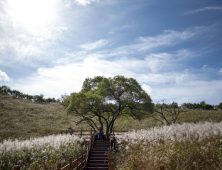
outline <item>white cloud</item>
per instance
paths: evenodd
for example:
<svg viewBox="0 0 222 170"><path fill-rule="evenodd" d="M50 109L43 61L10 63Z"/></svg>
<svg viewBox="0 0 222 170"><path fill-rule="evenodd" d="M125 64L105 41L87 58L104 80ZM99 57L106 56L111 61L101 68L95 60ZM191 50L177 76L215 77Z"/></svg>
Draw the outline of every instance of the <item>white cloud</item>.
<svg viewBox="0 0 222 170"><path fill-rule="evenodd" d="M201 68L204 69L209 66L207 65L205 65Z"/></svg>
<svg viewBox="0 0 222 170"><path fill-rule="evenodd" d="M149 67L152 71L152 72L156 72L161 70L172 64L172 62L170 65L170 60L171 62L172 55L171 55L167 53L161 53L157 54L152 54L148 55L145 59L146 60Z"/></svg>
<svg viewBox="0 0 222 170"><path fill-rule="evenodd" d="M222 67L218 72L219 75L222 75Z"/></svg>
<svg viewBox="0 0 222 170"><path fill-rule="evenodd" d="M179 103L186 102L198 102L202 100L205 100L212 104L219 99L220 94L218 93L221 89L222 81L198 81L198 76L186 69L182 72L174 71L159 73L154 73L149 71L149 66L146 60L138 59L121 58L109 61L98 58L88 57L83 60L74 62L60 62L62 65L51 68L41 68L33 75L19 81L17 86L13 86L13 88L29 94L43 94L47 97L54 97L58 98L65 93L77 92L81 90L82 84L85 78L98 76L113 77L117 75L123 75L126 77L133 77L141 84L142 88L148 92L154 102L156 102L164 98L169 101L173 100Z"/></svg>
<svg viewBox="0 0 222 170"><path fill-rule="evenodd" d="M8 82L12 82L12 79L8 77L8 75L4 72L0 70L0 81Z"/></svg>
<svg viewBox="0 0 222 170"><path fill-rule="evenodd" d="M222 7L220 6L217 6L213 7L204 7L196 10L185 12L184 15L189 14L191 14L200 12L208 10L222 10Z"/></svg>
<svg viewBox="0 0 222 170"><path fill-rule="evenodd" d="M75 1L77 4L85 6L90 4L94 2L98 2L101 0L75 0Z"/></svg>
<svg viewBox="0 0 222 170"><path fill-rule="evenodd" d="M93 43L91 43L80 45L80 47L88 51L100 48L107 44L108 42L108 40L102 39L99 40Z"/></svg>
<svg viewBox="0 0 222 170"><path fill-rule="evenodd" d="M111 29L110 30L108 33L108 34L112 34L116 32L116 31L128 29L134 26L135 25L124 25L120 27L118 27Z"/></svg>
<svg viewBox="0 0 222 170"><path fill-rule="evenodd" d="M194 81L189 81L185 84L179 84L181 85L173 84L164 84L164 85L153 88L152 94L151 96L154 102L159 100L161 99L165 99L169 102L175 101L179 103L180 104L185 103L183 102L196 103L204 100L207 102L205 103L214 104L218 104L218 101L222 100L221 99L221 93L222 81L220 80L214 81L200 81L192 80Z"/></svg>
<svg viewBox="0 0 222 170"><path fill-rule="evenodd" d="M142 89L144 89L150 96L150 94L153 90L149 85L143 84L142 83L142 87L141 85Z"/></svg>
<svg viewBox="0 0 222 170"><path fill-rule="evenodd" d="M192 37L202 28L200 27L195 27L195 28L180 32L179 31L169 30L165 30L164 33L155 37L140 37L137 39L137 43L132 45L119 47L117 50L124 50L133 51L131 50L142 51L147 50L158 47L163 46L170 46L175 45Z"/></svg>
<svg viewBox="0 0 222 170"><path fill-rule="evenodd" d="M63 7L65 5L59 0L50 0L46 2L43 0L34 0L33 3L27 0L23 0L18 2L15 0L6 0L5 2L1 3L0 8L0 57L0 65L2 62L4 66L15 67L15 63L28 66L30 67L37 64L36 60L40 60L44 62L48 60L51 62L55 55L52 54L56 46L54 45L59 41L61 42L63 37L60 35L65 31L69 29L60 22L52 22L48 20L49 15L46 13L53 9L53 17L57 17L59 12L55 6ZM45 24L41 23L44 19ZM30 27L25 24L31 24ZM34 25L37 24L38 26Z"/></svg>

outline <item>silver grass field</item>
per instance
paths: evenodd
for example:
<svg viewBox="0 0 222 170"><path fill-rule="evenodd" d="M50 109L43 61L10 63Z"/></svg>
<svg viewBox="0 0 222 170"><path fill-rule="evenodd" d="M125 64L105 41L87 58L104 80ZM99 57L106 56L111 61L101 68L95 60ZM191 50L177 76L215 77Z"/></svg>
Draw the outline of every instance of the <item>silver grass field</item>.
<svg viewBox="0 0 222 170"><path fill-rule="evenodd" d="M199 169L203 169L216 170L222 169L222 122L217 123L209 122L204 123L192 123L174 124L170 126L154 127L147 130L143 129L126 133L117 137L117 141L120 143L118 147L115 155L115 159L116 169L126 170L129 169L137 170L158 169L160 165L164 165L166 170Z"/></svg>
<svg viewBox="0 0 222 170"><path fill-rule="evenodd" d="M211 122L207 122L203 123L190 123L174 124L170 126L165 126L153 127L147 130L143 129L129 132L117 136L116 138L119 144L116 148L114 155L116 169L125 170L137 170L158 169L160 165L164 165L166 170L197 169L213 169L217 170L222 169L222 122L217 123ZM52 135L20 141L16 140L6 140L0 143L0 160L1 170L11 170L15 164L20 165L24 169L55 169L58 162L62 162L64 166L68 161L69 157L75 158L77 153L85 151L86 147L81 144L82 139L74 135Z"/></svg>
<svg viewBox="0 0 222 170"><path fill-rule="evenodd" d="M85 151L86 147L81 144L82 139L77 136L73 135L52 135L43 137L36 138L32 138L28 140L20 141L16 140L14 141L10 140L4 141L0 145L0 170L8 170L12 169L14 165L20 165L22 169L50 169L56 169L57 162L61 162L64 165L68 163L69 157L75 158L78 153Z"/></svg>

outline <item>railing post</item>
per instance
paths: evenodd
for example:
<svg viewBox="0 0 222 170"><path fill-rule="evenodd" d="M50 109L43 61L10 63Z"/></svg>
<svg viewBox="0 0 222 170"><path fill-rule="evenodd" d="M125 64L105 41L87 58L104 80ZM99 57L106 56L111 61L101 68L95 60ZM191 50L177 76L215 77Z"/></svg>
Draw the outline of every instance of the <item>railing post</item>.
<svg viewBox="0 0 222 170"><path fill-rule="evenodd" d="M109 154L109 170L114 170L114 164L111 152Z"/></svg>
<svg viewBox="0 0 222 170"><path fill-rule="evenodd" d="M160 170L164 170L164 165L160 165Z"/></svg>
<svg viewBox="0 0 222 170"><path fill-rule="evenodd" d="M80 168L78 166L79 164L78 165L79 161L78 163L79 155L77 153L76 157L77 161L76 162L76 166L77 170Z"/></svg>
<svg viewBox="0 0 222 170"><path fill-rule="evenodd" d="M110 170L114 170L114 163L112 163L114 162L110 163Z"/></svg>
<svg viewBox="0 0 222 170"><path fill-rule="evenodd" d="M69 158L69 162L70 166L69 164L69 170L72 170L72 157Z"/></svg>
<svg viewBox="0 0 222 170"><path fill-rule="evenodd" d="M85 163L84 167L86 167L87 160L88 154L88 150L86 150L85 155L85 159L84 157L85 161L84 159ZM88 149L88 148L87 147L87 149Z"/></svg>
<svg viewBox="0 0 222 170"><path fill-rule="evenodd" d="M20 166L19 165L15 165L14 168L14 170L20 170Z"/></svg>
<svg viewBox="0 0 222 170"><path fill-rule="evenodd" d="M83 152L81 152L81 157L82 155L81 161L83 167L83 159L84 161L83 156Z"/></svg>
<svg viewBox="0 0 222 170"><path fill-rule="evenodd" d="M57 170L61 170L61 163L57 163Z"/></svg>
<svg viewBox="0 0 222 170"><path fill-rule="evenodd" d="M80 137L82 137L82 127L81 130Z"/></svg>
<svg viewBox="0 0 222 170"><path fill-rule="evenodd" d="M113 129L113 138L114 136L114 127Z"/></svg>
<svg viewBox="0 0 222 170"><path fill-rule="evenodd" d="M111 136L110 134L109 142L109 146L110 148L109 147L111 153Z"/></svg>

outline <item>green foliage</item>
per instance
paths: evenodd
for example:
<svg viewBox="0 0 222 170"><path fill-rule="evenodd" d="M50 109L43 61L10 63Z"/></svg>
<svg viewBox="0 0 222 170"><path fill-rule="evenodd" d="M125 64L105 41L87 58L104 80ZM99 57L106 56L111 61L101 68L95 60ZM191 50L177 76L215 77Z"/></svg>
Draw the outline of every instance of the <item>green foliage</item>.
<svg viewBox="0 0 222 170"><path fill-rule="evenodd" d="M126 115L139 120L143 119L153 112L153 105L152 101L150 97L141 87L135 79L131 78L126 78L123 76L116 76L113 78L107 78L99 76L92 79L88 78L84 81L83 86L81 92L77 93L72 93L70 97L63 103L69 103L66 109L67 113L82 117L82 118L77 124L84 122L88 123L92 128L96 129L98 127L92 118L97 118L103 130L104 123L106 127L106 136L112 130L114 123L118 117ZM67 104L64 104L65 107Z"/></svg>
<svg viewBox="0 0 222 170"><path fill-rule="evenodd" d="M195 110L213 110L214 108L212 105L204 103L206 102L204 101L199 102L201 103L184 103L180 106L183 108L185 108Z"/></svg>
<svg viewBox="0 0 222 170"><path fill-rule="evenodd" d="M43 98L44 96L43 94L37 95L32 96L32 95L25 94L16 90L11 90L11 88L7 86L3 85L4 86L0 87L0 94L4 95L8 95L18 99L22 99L31 101L39 103L45 103L56 102L58 101L54 98L49 98L45 99Z"/></svg>
<svg viewBox="0 0 222 170"><path fill-rule="evenodd" d="M222 110L222 101L220 104L219 102L218 108Z"/></svg>

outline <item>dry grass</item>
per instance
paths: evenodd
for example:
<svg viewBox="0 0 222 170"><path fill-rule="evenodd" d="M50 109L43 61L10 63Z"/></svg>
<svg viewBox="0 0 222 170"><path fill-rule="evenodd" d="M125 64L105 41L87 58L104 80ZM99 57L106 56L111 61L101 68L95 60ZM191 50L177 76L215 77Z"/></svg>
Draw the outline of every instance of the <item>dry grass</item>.
<svg viewBox="0 0 222 170"><path fill-rule="evenodd" d="M219 123L208 122L204 123L191 123L175 124L170 126L156 127L146 130L135 131L123 134L123 135L116 138L119 143L117 151L114 155L116 169L123 170L133 169L134 170L152 170L159 169L159 165L164 165L166 170L197 170L195 169L204 170L220 170L222 167L222 122Z"/></svg>
<svg viewBox="0 0 222 170"><path fill-rule="evenodd" d="M5 139L14 139L16 138L21 140L30 138L31 137L37 137L54 134L58 134L62 130L66 130L70 126L75 129L78 128L90 128L86 125L76 127L75 123L76 119L75 117L66 114L63 106L58 103L52 104L44 104L34 103L26 100L16 99L12 97L4 95L0 95L0 141L3 141Z"/></svg>
<svg viewBox="0 0 222 170"><path fill-rule="evenodd" d="M190 110L189 112L185 113L181 113L181 114L178 118L177 122L180 123L186 122L185 123L193 122L193 123L210 121L215 122L221 122L222 120L222 110ZM147 129L151 127L158 126L162 125L162 123L157 121L153 121L153 117L152 119L151 117L141 121L135 120L134 120L131 118L122 117L117 120L114 127L115 129L128 130L136 129L135 130L143 129ZM170 117L166 115L167 119L170 119ZM157 115L157 113L154 114Z"/></svg>
<svg viewBox="0 0 222 170"><path fill-rule="evenodd" d="M44 104L34 103L26 100L16 99L12 97L4 95L0 95L0 142L7 138L15 139L15 138L23 140L32 137L37 137L54 134L58 134L62 130L66 130L70 126L75 129L83 128L88 129L90 128L87 124L82 124L76 127L75 122L79 118L69 115L67 115L63 106L58 103L54 104ZM183 113L179 116L178 121L179 123L184 122L202 122L209 121L218 122L222 121L222 110L214 111L201 111L195 110L187 113ZM153 121L152 117L141 121L135 120L131 118L122 117L117 120L115 124L114 128L120 130L147 129L151 127L157 126L162 124L159 122Z"/></svg>

